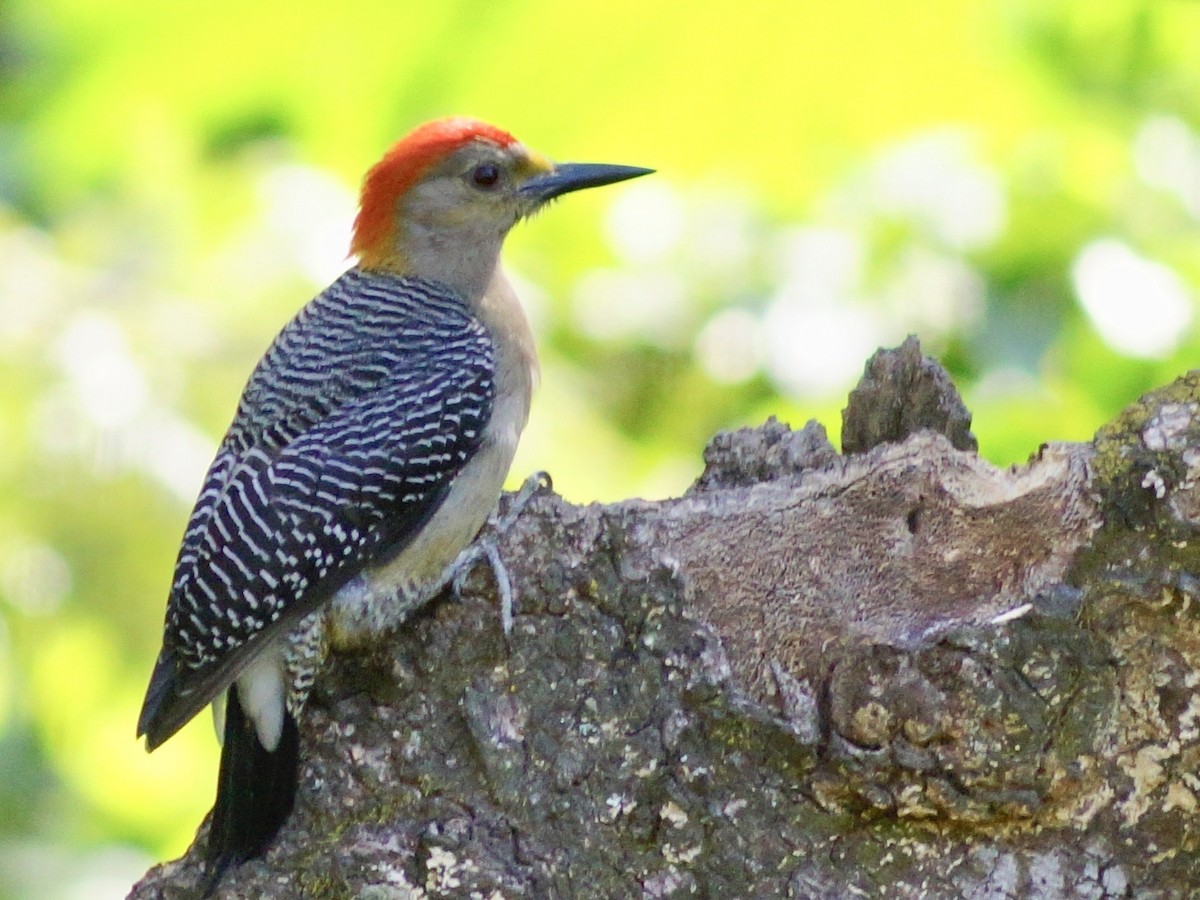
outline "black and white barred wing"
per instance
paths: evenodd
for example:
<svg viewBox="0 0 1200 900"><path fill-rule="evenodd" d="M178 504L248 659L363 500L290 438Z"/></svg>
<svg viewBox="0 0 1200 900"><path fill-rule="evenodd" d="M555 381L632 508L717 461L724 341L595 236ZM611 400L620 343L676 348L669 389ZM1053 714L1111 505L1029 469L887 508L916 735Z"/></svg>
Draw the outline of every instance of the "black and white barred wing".
<svg viewBox="0 0 1200 900"><path fill-rule="evenodd" d="M403 372L385 380L373 390L345 404L277 449L252 444L231 463L219 456L210 472L209 483L225 482L201 523L194 514L191 526L199 530L181 554L168 611L166 635L138 726L152 747L164 741L222 691L272 638L290 629L369 563L400 551L436 509L452 480L478 447L491 410L494 391L490 345L483 355L447 354L409 360ZM480 341L481 331L469 330L463 337Z"/></svg>

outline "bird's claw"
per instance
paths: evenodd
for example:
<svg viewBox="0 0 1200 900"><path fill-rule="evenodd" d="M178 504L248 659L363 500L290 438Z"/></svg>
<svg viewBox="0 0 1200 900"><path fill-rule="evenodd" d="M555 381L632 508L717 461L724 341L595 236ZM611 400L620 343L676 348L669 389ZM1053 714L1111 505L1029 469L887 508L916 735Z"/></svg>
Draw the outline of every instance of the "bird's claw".
<svg viewBox="0 0 1200 900"><path fill-rule="evenodd" d="M489 518L489 530L461 553L451 568L451 582L455 594L461 598L467 577L481 557L486 558L491 568L499 596L502 629L506 640L511 633L514 623L514 598L511 580L499 553L496 537L507 532L520 516L533 497L544 490L552 489L552 479L546 471L537 471L526 478L519 489L510 495L510 500L503 515L499 515L499 507Z"/></svg>

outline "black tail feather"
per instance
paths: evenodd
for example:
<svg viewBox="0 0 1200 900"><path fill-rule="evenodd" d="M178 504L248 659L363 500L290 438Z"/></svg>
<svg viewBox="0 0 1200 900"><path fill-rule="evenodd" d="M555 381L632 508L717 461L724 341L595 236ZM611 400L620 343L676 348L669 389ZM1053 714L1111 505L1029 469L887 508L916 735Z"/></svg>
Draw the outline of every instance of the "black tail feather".
<svg viewBox="0 0 1200 900"><path fill-rule="evenodd" d="M267 751L259 741L253 724L245 715L238 700L236 687L231 687L227 696L224 739L219 770L217 794L213 810L205 855L208 866L204 897L212 894L226 870L262 854L292 811L298 784L299 764L299 734L295 719L286 712L281 737L276 751Z"/></svg>

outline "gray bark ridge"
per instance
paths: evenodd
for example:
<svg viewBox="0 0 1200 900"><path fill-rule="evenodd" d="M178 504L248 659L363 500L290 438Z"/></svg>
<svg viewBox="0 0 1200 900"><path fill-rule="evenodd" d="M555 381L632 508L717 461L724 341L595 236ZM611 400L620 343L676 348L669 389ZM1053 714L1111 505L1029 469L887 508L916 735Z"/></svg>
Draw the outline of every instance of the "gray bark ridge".
<svg viewBox="0 0 1200 900"><path fill-rule="evenodd" d="M815 422L796 432L777 422L716 437L706 452L706 472L682 499L579 507L544 491L496 541L517 596L515 628L503 636L491 572L478 566L459 599L444 598L372 651L335 658L320 682L303 729L301 793L296 811L266 858L245 864L221 887L223 897L758 897L1021 898L1191 897L1200 883L1200 698L1200 371L1140 399L1087 444L1045 446L1024 466L1000 469L975 456L966 413L944 374L907 344L874 364L875 381L846 412L860 420L853 454L839 456ZM151 869L131 897L192 897L200 870L195 847L180 860ZM878 414L876 403L902 410L906 397L934 414Z"/></svg>

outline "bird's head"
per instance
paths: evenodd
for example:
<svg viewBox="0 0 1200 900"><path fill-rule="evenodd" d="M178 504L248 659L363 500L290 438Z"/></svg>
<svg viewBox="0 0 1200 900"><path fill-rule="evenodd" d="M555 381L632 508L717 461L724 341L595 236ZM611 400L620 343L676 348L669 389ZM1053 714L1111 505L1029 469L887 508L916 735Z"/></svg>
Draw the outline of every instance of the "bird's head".
<svg viewBox="0 0 1200 900"><path fill-rule="evenodd" d="M498 128L468 118L449 118L424 124L397 142L365 176L351 247L362 268L435 278L470 294L483 286L496 264L503 239L515 223L552 199L572 191L611 183L650 173L650 169L602 164L555 164Z"/></svg>

